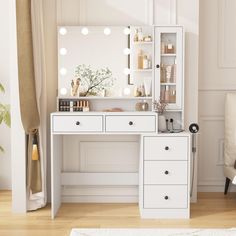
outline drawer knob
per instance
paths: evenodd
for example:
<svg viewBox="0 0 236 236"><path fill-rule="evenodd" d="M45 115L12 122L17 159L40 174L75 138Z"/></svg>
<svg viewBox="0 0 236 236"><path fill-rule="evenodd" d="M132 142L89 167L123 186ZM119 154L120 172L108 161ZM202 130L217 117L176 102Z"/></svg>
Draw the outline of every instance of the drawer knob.
<svg viewBox="0 0 236 236"><path fill-rule="evenodd" d="M167 146L166 145L165 150L169 150L169 147Z"/></svg>
<svg viewBox="0 0 236 236"><path fill-rule="evenodd" d="M167 200L170 198L167 196L165 196L164 199Z"/></svg>
<svg viewBox="0 0 236 236"><path fill-rule="evenodd" d="M164 175L168 175L169 173L170 172L166 170L164 173L166 174Z"/></svg>
<svg viewBox="0 0 236 236"><path fill-rule="evenodd" d="M133 124L133 122L131 121L129 121L129 125L132 126Z"/></svg>
<svg viewBox="0 0 236 236"><path fill-rule="evenodd" d="M78 121L77 120L76 125L80 125L80 122Z"/></svg>

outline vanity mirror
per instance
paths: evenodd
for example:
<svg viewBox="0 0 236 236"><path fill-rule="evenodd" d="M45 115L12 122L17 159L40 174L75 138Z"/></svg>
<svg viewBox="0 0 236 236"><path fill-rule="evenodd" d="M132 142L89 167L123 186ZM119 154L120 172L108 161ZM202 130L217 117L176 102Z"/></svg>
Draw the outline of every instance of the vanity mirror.
<svg viewBox="0 0 236 236"><path fill-rule="evenodd" d="M98 111L109 111L114 108L120 111L151 111L153 101L161 99L169 104L167 109L175 112L182 111L183 107L183 27L141 26L58 26L58 111L79 111L83 110ZM182 114L178 113L178 120Z"/></svg>
<svg viewBox="0 0 236 236"><path fill-rule="evenodd" d="M129 33L130 29L126 27L105 27L90 26L84 27L72 26L58 27L58 68L59 78L58 83L60 95L64 95L68 97L73 96L77 97L80 96L117 97L122 96L123 88L127 87L127 83L130 69L129 71L128 59L130 50L129 49ZM75 88L77 83L79 84L76 92L72 89Z"/></svg>

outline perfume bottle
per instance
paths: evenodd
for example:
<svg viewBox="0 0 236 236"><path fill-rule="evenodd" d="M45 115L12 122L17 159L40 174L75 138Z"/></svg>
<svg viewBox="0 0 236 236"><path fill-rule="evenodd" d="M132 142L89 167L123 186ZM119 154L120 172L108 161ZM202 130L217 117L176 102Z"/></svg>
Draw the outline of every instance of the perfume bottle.
<svg viewBox="0 0 236 236"><path fill-rule="evenodd" d="M165 91L164 98L165 102L169 103L170 99L170 95L169 86L165 86Z"/></svg>
<svg viewBox="0 0 236 236"><path fill-rule="evenodd" d="M176 90L175 89L171 89L170 91L169 100L170 103L176 103Z"/></svg>
<svg viewBox="0 0 236 236"><path fill-rule="evenodd" d="M147 55L144 55L143 58L143 69L148 69L149 68L149 64Z"/></svg>
<svg viewBox="0 0 236 236"><path fill-rule="evenodd" d="M143 35L142 28L139 28L138 31L138 41L142 42L143 40Z"/></svg>
<svg viewBox="0 0 236 236"><path fill-rule="evenodd" d="M133 42L138 42L138 29L136 27L135 31L133 40L135 41Z"/></svg>
<svg viewBox="0 0 236 236"><path fill-rule="evenodd" d="M138 111L148 111L148 104L146 100L142 100L142 101L137 102L135 106L135 110Z"/></svg>
<svg viewBox="0 0 236 236"><path fill-rule="evenodd" d="M143 69L143 51L141 50L139 50L138 55L138 69Z"/></svg>

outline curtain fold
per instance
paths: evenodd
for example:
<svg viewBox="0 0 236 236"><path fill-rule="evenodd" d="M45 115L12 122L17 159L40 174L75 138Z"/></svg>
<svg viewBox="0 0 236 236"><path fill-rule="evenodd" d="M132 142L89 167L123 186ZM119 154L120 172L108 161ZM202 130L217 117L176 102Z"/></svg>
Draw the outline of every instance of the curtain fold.
<svg viewBox="0 0 236 236"><path fill-rule="evenodd" d="M35 14L32 14L31 10L35 3L28 0L16 1L17 32L18 67L19 87L20 102L21 118L23 126L28 137L28 142L27 149L28 147L27 164L27 209L30 210L34 210L46 205L46 187L45 162L43 152L44 148L42 144L46 141L40 136L44 134L42 131L44 126L40 124L41 100L42 82L45 77L40 72L42 67L37 56L34 56L34 50L37 46L37 41L33 35L32 29L35 28L38 23L35 19Z"/></svg>
<svg viewBox="0 0 236 236"><path fill-rule="evenodd" d="M46 156L47 150L47 139L46 141L47 133L47 110L46 75L46 65L45 52L44 33L43 10L43 0L31 0L31 13L32 25L33 47L33 51L35 74L35 79L36 97L38 108L40 120L40 125L38 130L39 136L39 151L41 159L41 163L42 185L42 192L32 195L29 201L28 208L30 209L39 208L45 206L47 201L47 186L46 182L47 164L47 160Z"/></svg>

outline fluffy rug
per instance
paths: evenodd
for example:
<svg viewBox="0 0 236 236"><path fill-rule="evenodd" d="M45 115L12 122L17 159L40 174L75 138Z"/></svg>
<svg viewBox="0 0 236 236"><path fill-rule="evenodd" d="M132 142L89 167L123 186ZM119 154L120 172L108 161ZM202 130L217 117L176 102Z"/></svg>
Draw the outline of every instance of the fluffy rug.
<svg viewBox="0 0 236 236"><path fill-rule="evenodd" d="M236 236L236 228L232 229L72 229L70 236Z"/></svg>

